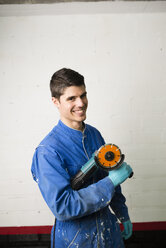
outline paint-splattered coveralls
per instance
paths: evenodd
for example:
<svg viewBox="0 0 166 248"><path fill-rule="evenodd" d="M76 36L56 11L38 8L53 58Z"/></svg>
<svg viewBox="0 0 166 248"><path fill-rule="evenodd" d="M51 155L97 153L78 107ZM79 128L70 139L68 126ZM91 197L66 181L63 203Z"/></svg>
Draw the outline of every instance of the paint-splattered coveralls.
<svg viewBox="0 0 166 248"><path fill-rule="evenodd" d="M122 248L124 246L117 218L123 221L129 220L128 211L125 202L125 197L122 195L120 186L114 188L113 184L104 171L100 169L97 172L89 181L85 188L75 191L70 187L70 180L77 172L89 159L93 153L105 143L100 133L93 127L86 124L84 132L75 130L68 127L59 121L58 125L54 127L52 131L47 135L37 148L34 155L32 165L32 172L34 180L37 182L41 192L46 202L54 215L56 219L56 226L52 228L51 241L51 247L53 247L53 241L55 236L55 248ZM110 211L110 207L114 211L115 215Z"/></svg>

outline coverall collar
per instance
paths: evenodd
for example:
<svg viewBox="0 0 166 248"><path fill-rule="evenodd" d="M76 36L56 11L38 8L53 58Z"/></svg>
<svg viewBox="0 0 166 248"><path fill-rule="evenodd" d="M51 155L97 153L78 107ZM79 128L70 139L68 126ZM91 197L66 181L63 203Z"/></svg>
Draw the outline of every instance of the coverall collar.
<svg viewBox="0 0 166 248"><path fill-rule="evenodd" d="M86 130L86 125L83 121L84 129L83 131L82 131L74 129L71 128L66 125L60 120L59 119L58 126L57 124L58 129L62 129L60 130L64 132L68 135L72 135L71 136L83 138L81 137L86 133L87 129Z"/></svg>

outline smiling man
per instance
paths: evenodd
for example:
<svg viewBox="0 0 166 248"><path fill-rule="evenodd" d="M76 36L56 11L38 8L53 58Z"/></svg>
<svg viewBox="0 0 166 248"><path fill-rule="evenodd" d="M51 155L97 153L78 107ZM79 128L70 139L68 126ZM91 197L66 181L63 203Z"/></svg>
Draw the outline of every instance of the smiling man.
<svg viewBox="0 0 166 248"><path fill-rule="evenodd" d="M59 98L52 97L52 100L59 110L60 114L60 118L63 123L72 128L78 130L83 131L83 125L82 127L83 122L86 118L86 112L88 104L87 95L86 90L84 85L80 85L82 86L71 86L65 89L63 95Z"/></svg>
<svg viewBox="0 0 166 248"><path fill-rule="evenodd" d="M100 169L92 176L82 189L76 191L72 189L70 183L71 179L90 158L95 151L105 144L104 140L99 131L95 128L85 123L87 106L88 106L87 94L83 76L74 70L63 68L53 74L50 83L50 88L53 102L59 111L60 115L60 119L58 123L46 137L41 142L36 149L33 158L31 171L34 179L37 182L43 197L56 219L56 223L52 229L51 240L51 247L60 248L120 248L124 248L123 238L126 239L130 237L132 233L132 225L128 214L128 210L125 202L125 198L122 193L120 184L128 178L132 171L131 167L125 163L119 168L108 173ZM121 233L117 219L122 222L125 230Z"/></svg>

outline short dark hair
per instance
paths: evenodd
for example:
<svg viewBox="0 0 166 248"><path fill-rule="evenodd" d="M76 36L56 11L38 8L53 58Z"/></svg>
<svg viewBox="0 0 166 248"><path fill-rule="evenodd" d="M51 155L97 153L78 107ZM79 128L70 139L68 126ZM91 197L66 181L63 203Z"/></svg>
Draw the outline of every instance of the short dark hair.
<svg viewBox="0 0 166 248"><path fill-rule="evenodd" d="M71 69L66 68L62 68L53 74L50 81L50 89L52 97L59 99L60 97L64 92L67 87L74 86L80 86L84 85L85 87L84 78L82 75L75 71Z"/></svg>

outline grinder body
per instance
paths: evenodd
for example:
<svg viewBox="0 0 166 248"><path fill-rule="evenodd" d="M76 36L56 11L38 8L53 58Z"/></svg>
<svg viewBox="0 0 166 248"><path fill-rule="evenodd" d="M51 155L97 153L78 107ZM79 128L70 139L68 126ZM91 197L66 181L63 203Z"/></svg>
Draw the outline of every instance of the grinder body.
<svg viewBox="0 0 166 248"><path fill-rule="evenodd" d="M115 169L117 169L123 162L125 157L124 154L121 153L121 151L118 146L117 146L113 144L106 144L102 146L96 151L96 152L92 154L92 156L88 162L84 164L80 170L71 180L71 186L74 190L78 190L84 186L84 185L93 174L99 167L103 169L104 170L109 171Z"/></svg>

